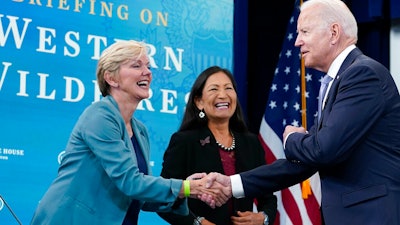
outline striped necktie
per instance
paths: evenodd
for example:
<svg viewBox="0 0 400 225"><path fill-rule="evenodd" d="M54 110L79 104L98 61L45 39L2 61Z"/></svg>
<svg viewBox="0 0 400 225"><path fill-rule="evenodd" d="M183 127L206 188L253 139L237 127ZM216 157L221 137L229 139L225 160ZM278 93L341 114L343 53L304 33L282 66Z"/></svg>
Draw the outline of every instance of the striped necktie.
<svg viewBox="0 0 400 225"><path fill-rule="evenodd" d="M323 100L325 96L327 89L329 83L333 78L326 74L323 78L321 82L321 85L319 93L318 104L318 121L320 121L322 110L323 104Z"/></svg>

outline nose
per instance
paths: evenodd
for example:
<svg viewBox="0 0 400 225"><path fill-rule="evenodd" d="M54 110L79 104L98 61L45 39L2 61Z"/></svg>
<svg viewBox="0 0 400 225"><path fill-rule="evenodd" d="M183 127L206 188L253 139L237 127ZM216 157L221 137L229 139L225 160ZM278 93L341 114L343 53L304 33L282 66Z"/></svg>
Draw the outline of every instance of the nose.
<svg viewBox="0 0 400 225"><path fill-rule="evenodd" d="M297 47L301 46L303 43L302 39L301 41L300 33L296 38L294 45Z"/></svg>
<svg viewBox="0 0 400 225"><path fill-rule="evenodd" d="M143 73L142 71L143 75L151 75L152 73L151 68L147 66L144 66L143 71L142 69Z"/></svg>
<svg viewBox="0 0 400 225"><path fill-rule="evenodd" d="M221 98L225 98L227 96L227 92L223 87L218 93L218 97Z"/></svg>

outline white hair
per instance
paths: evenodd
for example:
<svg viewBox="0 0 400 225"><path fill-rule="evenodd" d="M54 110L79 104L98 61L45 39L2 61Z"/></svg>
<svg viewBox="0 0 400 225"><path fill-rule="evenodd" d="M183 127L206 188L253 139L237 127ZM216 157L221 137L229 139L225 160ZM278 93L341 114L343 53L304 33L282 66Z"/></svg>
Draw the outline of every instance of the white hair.
<svg viewBox="0 0 400 225"><path fill-rule="evenodd" d="M338 23L342 28L345 35L349 38L354 40L354 42L357 42L358 38L357 34L358 28L356 20L354 16L350 10L344 2L340 0L308 0L301 5L300 10L306 9L310 7L318 7L318 18L321 22L325 22L325 26L329 26L334 23Z"/></svg>

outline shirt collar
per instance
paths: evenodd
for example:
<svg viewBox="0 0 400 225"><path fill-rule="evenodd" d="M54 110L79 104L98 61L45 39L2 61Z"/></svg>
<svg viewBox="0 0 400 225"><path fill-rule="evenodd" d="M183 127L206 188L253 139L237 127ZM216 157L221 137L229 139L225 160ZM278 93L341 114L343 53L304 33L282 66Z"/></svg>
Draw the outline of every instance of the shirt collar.
<svg viewBox="0 0 400 225"><path fill-rule="evenodd" d="M348 55L356 46L354 44L349 46L340 53L335 59L332 63L329 69L327 74L332 78L334 79L336 76L340 68L340 67L345 59Z"/></svg>

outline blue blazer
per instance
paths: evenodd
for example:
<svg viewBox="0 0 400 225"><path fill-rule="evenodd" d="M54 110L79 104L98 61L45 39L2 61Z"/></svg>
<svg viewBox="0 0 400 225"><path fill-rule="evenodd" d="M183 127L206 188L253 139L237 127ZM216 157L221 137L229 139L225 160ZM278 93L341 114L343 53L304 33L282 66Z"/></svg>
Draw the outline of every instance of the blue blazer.
<svg viewBox="0 0 400 225"><path fill-rule="evenodd" d="M32 225L87 224L106 225L121 225L132 199L140 200L142 210L153 211L171 211L171 207L177 199L182 184L181 180L156 177L139 173L137 162L132 143L117 104L110 95L89 106L80 117L73 130L65 150L65 154L58 171L58 175L40 201L31 222ZM149 159L149 137L145 125L132 117L132 128L145 157L148 167L150 172ZM175 211L185 215L189 213L186 204L181 204Z"/></svg>
<svg viewBox="0 0 400 225"><path fill-rule="evenodd" d="M352 50L343 63L330 89L322 115L320 124L316 121L308 134L296 133L289 135L286 144L285 155L288 160L281 159L272 164L241 174L246 196L254 196L265 191L275 191L299 182L318 171L321 179L322 202L321 207L323 218L326 225L349 224L378 225L389 225L400 224L400 99L399 92L390 73L385 67L374 60L362 54L362 52L357 48Z"/></svg>

